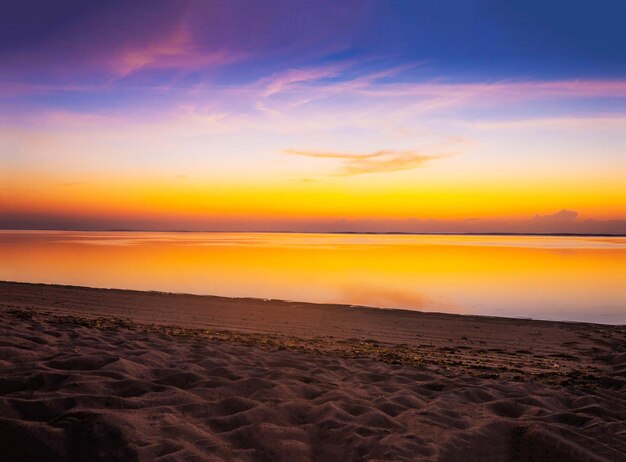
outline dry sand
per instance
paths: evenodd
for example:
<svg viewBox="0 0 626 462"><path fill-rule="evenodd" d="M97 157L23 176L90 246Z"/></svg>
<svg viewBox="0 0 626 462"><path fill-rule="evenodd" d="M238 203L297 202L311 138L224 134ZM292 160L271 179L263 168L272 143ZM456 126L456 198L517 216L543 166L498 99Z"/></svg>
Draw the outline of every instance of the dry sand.
<svg viewBox="0 0 626 462"><path fill-rule="evenodd" d="M223 460L288 461L412 460L440 461L626 461L626 344L624 327L450 315L313 304L0 282L0 458L9 461Z"/></svg>

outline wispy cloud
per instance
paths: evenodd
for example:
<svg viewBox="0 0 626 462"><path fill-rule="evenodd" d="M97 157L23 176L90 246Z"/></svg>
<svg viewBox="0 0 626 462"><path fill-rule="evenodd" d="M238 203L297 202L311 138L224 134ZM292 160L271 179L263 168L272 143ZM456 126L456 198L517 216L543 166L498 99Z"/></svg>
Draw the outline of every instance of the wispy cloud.
<svg viewBox="0 0 626 462"><path fill-rule="evenodd" d="M472 122L471 124L474 128L489 130L511 129L522 130L528 129L567 130L614 129L622 127L626 127L626 116L617 113L613 114L592 115L583 117L541 117L525 119L503 120L491 120Z"/></svg>
<svg viewBox="0 0 626 462"><path fill-rule="evenodd" d="M179 20L170 30L143 43L130 44L113 53L107 60L110 68L118 78L130 75L137 71L149 69L169 69L176 70L182 75L201 69L207 69L221 67L241 60L246 54L245 52L216 48L206 49L199 44L187 25L183 20Z"/></svg>
<svg viewBox="0 0 626 462"><path fill-rule="evenodd" d="M344 66L326 66L322 67L307 69L292 69L280 74L266 79L262 79L259 83L266 88L262 92L262 96L267 97L280 93L284 91L294 84L315 81L326 78L329 78L338 75L341 70Z"/></svg>
<svg viewBox="0 0 626 462"><path fill-rule="evenodd" d="M450 83L433 81L429 82L405 83L392 83L384 85L378 85L358 89L363 93L375 96L404 97L452 97L456 99L482 99L488 96L491 100L507 100L556 98L622 97L626 96L626 80L556 80L552 81L538 80L527 80L525 81L507 81L468 83Z"/></svg>
<svg viewBox="0 0 626 462"><path fill-rule="evenodd" d="M341 168L337 174L347 176L368 173L378 173L399 171L413 169L422 166L424 163L442 156L427 155L414 151L406 151L382 150L370 153L356 154L311 151L295 149L289 149L284 151L287 154L324 159L338 159L341 163Z"/></svg>
<svg viewBox="0 0 626 462"><path fill-rule="evenodd" d="M544 100L565 99L621 98L626 97L626 80L610 80L606 79L590 80L556 80L552 81L538 80L506 80L491 82L463 83L453 83L435 80L413 81L385 81L384 79L397 76L416 66L399 66L384 70L353 74L350 63L345 63L341 66L312 68L304 70L290 70L255 83L264 89L258 93L263 97L282 95L282 100L274 102L272 109L279 112L282 107L292 107L292 101L302 100L304 94L307 101L338 97L366 100L375 105L385 101L401 102L411 112L427 112L458 107L477 106L501 106L533 100L540 101ZM353 67L359 63L352 63Z"/></svg>

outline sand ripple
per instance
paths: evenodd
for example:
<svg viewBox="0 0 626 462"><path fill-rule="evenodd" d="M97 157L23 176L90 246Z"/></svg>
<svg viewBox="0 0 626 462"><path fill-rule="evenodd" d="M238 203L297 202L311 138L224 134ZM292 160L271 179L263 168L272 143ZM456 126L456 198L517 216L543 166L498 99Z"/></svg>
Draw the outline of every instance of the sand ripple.
<svg viewBox="0 0 626 462"><path fill-rule="evenodd" d="M355 460L480 461L626 461L626 410L623 384L625 355L615 355L605 381L593 388L547 384L534 380L522 382L484 378L458 371L435 370L417 365L395 365L368 358L344 358L331 355L265 348L203 338L188 338L130 329L123 326L103 329L51 322L0 312L0 453L12 461L218 461L350 461Z"/></svg>

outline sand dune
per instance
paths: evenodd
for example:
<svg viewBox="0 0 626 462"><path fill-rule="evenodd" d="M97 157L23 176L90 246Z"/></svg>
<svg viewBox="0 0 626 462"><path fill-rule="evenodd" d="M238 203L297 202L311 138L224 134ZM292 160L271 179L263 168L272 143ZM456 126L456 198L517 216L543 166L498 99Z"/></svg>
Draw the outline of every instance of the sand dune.
<svg viewBox="0 0 626 462"><path fill-rule="evenodd" d="M354 460L485 461L626 461L626 346L623 327L495 319L324 306L20 284L0 283L0 453L12 461L105 460L349 461Z"/></svg>

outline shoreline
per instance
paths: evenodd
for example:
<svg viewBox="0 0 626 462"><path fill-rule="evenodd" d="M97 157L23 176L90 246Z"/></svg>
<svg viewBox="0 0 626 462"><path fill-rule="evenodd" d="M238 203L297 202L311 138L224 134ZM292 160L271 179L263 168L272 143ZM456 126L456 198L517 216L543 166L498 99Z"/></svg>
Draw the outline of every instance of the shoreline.
<svg viewBox="0 0 626 462"><path fill-rule="evenodd" d="M84 460L105 461L183 461L187 460L285 462L378 461L475 462L494 460L509 462L535 461L604 462L626 461L626 399L626 330L617 326L499 318L218 297L33 284L0 282L0 452L16 462Z"/></svg>
<svg viewBox="0 0 626 462"><path fill-rule="evenodd" d="M451 313L435 311L426 311L404 308L332 303L301 301L294 300L243 296L239 297L181 292L173 292L154 290L147 290L106 287L85 286L66 284L31 282L0 280L0 287L7 285L16 285L65 289L104 291L112 293L143 294L161 295L166 296L195 297L220 301L237 301L257 303L273 303L287 305L296 305L300 307L310 306L314 308L318 307L323 308L358 310L379 310L391 312L412 313L428 316L441 316L460 317L468 319L474 318L492 320L520 321L542 323L559 323L571 325L585 325L601 327L625 328L626 324L619 323L615 324L608 324L596 322L568 320L560 320L538 319L530 317L514 317L478 314L464 313Z"/></svg>
<svg viewBox="0 0 626 462"><path fill-rule="evenodd" d="M81 229L59 228L1 228L0 232L6 231L11 232L47 231L56 232L122 232L155 233L192 233L263 234L310 234L314 235L319 234L359 235L428 236L484 236L543 237L626 237L625 233L569 233L565 232L547 233L527 233L505 232L471 232L467 233L457 232L404 232L398 231L378 232L356 231L263 231L219 230L179 230L127 229Z"/></svg>

